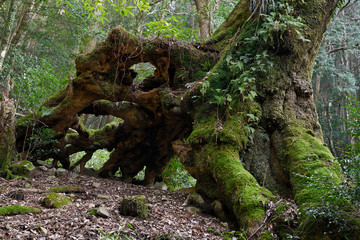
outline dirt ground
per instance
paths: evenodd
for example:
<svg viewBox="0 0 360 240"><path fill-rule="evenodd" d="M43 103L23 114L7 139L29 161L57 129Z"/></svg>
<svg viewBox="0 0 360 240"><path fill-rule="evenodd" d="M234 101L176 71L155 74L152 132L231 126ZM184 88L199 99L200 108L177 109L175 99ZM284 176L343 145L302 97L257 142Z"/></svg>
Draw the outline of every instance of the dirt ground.
<svg viewBox="0 0 360 240"><path fill-rule="evenodd" d="M223 234L229 230L229 225L214 217L200 213L194 213L193 206L184 205L188 193L165 191L132 184L128 184L115 180L90 177L69 172L65 176L54 177L47 171L42 171L37 167L35 177L29 180L14 179L10 180L0 179L0 207L5 206L20 205L40 208L42 212L38 214L32 214L9 216L0 216L0 239L71 239L75 240L92 239L211 239L224 239ZM144 195L149 203L150 211L149 218L145 220L138 218L119 215L118 210L120 197L127 195ZM49 188L60 186L80 186L84 191L76 193L68 193L73 199L72 203L58 209L49 209L42 206L40 200L46 195ZM112 215L108 218L96 217L91 215L86 211L99 206L104 206ZM13 192L24 192L24 200L15 200Z"/></svg>

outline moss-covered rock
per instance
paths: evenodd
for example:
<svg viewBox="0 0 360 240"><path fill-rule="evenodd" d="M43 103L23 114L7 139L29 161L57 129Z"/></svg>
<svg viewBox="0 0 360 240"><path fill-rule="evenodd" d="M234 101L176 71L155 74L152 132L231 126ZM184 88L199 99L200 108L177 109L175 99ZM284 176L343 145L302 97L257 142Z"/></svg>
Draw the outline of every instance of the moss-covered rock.
<svg viewBox="0 0 360 240"><path fill-rule="evenodd" d="M138 217L144 219L148 218L149 210L149 209L145 196L141 195L137 196L126 196L121 199L119 203L119 212L121 215Z"/></svg>
<svg viewBox="0 0 360 240"><path fill-rule="evenodd" d="M18 163L14 164L9 167L9 168L14 175L16 175L28 178L33 178L35 175L36 170L35 166L29 161L25 160Z"/></svg>
<svg viewBox="0 0 360 240"><path fill-rule="evenodd" d="M48 193L46 196L42 201L43 205L48 208L59 208L68 204L72 202L73 201L69 198L65 196L58 193L50 192L52 193Z"/></svg>
<svg viewBox="0 0 360 240"><path fill-rule="evenodd" d="M15 205L13 206L8 206L0 207L0 216L16 215L21 214L36 213L40 213L41 211L41 209L37 208L22 206Z"/></svg>
<svg viewBox="0 0 360 240"><path fill-rule="evenodd" d="M59 187L53 187L49 188L48 192L65 193L75 193L84 192L84 191L81 187L75 186L63 186Z"/></svg>

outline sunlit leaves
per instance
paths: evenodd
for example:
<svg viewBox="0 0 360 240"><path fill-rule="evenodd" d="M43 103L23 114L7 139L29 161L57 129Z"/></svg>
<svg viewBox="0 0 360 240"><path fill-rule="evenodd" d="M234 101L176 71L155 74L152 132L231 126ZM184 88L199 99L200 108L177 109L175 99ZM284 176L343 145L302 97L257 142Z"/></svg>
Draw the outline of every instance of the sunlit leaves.
<svg viewBox="0 0 360 240"><path fill-rule="evenodd" d="M134 9L137 9L141 11L148 11L149 7L149 3L145 0L77 0L81 3L87 17L95 19L103 24L105 21L109 22L109 19L106 17L109 13L109 9L115 10L117 12L122 16L134 16ZM65 1L65 3L72 7L74 6L68 1Z"/></svg>

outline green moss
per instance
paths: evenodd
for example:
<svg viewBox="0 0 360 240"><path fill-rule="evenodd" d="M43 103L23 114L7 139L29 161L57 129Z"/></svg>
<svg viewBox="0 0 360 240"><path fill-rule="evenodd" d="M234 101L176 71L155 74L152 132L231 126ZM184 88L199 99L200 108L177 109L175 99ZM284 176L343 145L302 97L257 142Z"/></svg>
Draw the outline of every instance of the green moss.
<svg viewBox="0 0 360 240"><path fill-rule="evenodd" d="M75 186L63 186L59 187L52 187L48 189L48 192L65 193L82 192L83 192L83 189L81 187Z"/></svg>
<svg viewBox="0 0 360 240"><path fill-rule="evenodd" d="M268 230L267 230L263 232L260 237L259 240L273 240L275 239Z"/></svg>
<svg viewBox="0 0 360 240"><path fill-rule="evenodd" d="M37 208L22 206L14 205L16 206L8 206L0 207L0 216L15 215L21 214L36 213L40 213L41 211L41 209Z"/></svg>
<svg viewBox="0 0 360 240"><path fill-rule="evenodd" d="M92 209L88 209L87 212L89 214L93 216L96 216L97 214L97 208L90 208Z"/></svg>
<svg viewBox="0 0 360 240"><path fill-rule="evenodd" d="M208 192L214 192L212 197L215 197L221 200L228 208L232 210L241 226L245 229L252 226L256 222L262 221L264 217L265 211L264 207L271 195L271 192L261 187L250 173L244 168L239 159L238 151L236 147L229 145L223 145L219 146L214 144L207 144L202 150L200 155L198 157L206 160L202 162L203 166L198 166L199 170L198 184L197 187L200 192L204 192L209 196ZM215 183L216 187L213 186L203 179L210 178ZM205 176L211 171L212 176Z"/></svg>
<svg viewBox="0 0 360 240"><path fill-rule="evenodd" d="M144 195L141 195L137 196L127 196L123 197L120 201L119 209L119 213L126 216L131 216L138 217L144 219L148 218L149 210L146 199Z"/></svg>
<svg viewBox="0 0 360 240"><path fill-rule="evenodd" d="M26 127L30 126L35 119L39 119L41 116L41 114L39 113L32 113L18 119L16 123L17 127L22 126L22 127Z"/></svg>
<svg viewBox="0 0 360 240"><path fill-rule="evenodd" d="M9 168L13 174L24 177L29 178L33 177L35 173L35 166L29 161L26 160L22 161L20 163L11 165Z"/></svg>
<svg viewBox="0 0 360 240"><path fill-rule="evenodd" d="M324 194L322 189L313 190L306 187L309 183L309 177L314 178L326 178L336 184L340 183L343 179L340 166L333 156L328 148L324 146L323 142L315 137L304 128L298 125L291 125L284 130L285 137L284 140L284 148L286 149L283 161L287 162L287 169L290 175L290 179L294 190L296 200L299 204L306 203L313 203L311 204L321 203L321 199Z"/></svg>
<svg viewBox="0 0 360 240"><path fill-rule="evenodd" d="M194 123L193 130L189 137L187 138L187 142L191 144L199 144L204 142L205 143L210 141L214 141L214 135L216 124L216 122L215 117L211 116L210 115L207 119L203 119L198 122Z"/></svg>
<svg viewBox="0 0 360 240"><path fill-rule="evenodd" d="M241 104L237 101L233 102L231 107L233 112L236 112L232 116L228 117L225 121L218 120L213 116L207 116L206 118L202 118L194 123L192 132L186 141L191 144L199 144L211 142L230 144L237 147L239 150L246 146L250 135L252 134L251 130L252 128L249 122L249 118L246 113L251 113L258 119L261 115L260 105L254 102L247 104Z"/></svg>
<svg viewBox="0 0 360 240"><path fill-rule="evenodd" d="M44 199L42 200L43 204L47 207L54 208L59 208L68 204L72 202L71 199L65 196L58 193L50 192L52 193L48 193Z"/></svg>

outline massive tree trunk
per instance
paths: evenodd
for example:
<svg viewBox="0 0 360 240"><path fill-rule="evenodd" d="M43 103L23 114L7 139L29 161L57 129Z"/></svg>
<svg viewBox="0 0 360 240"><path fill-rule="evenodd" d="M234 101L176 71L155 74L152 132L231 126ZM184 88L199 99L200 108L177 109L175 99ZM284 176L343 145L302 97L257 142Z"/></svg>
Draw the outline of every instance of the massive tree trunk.
<svg viewBox="0 0 360 240"><path fill-rule="evenodd" d="M252 238L258 237L264 230L268 216L266 212L267 205L276 195L294 199L301 209L322 203L323 191L307 188L308 180L302 176L314 177L319 176L327 177L336 183L342 180L338 164L324 145L320 126L318 122L311 86L311 79L314 61L326 27L337 4L337 0L301 1L292 1L294 10L291 14L302 17L305 27L301 38L291 26L280 32L270 28L265 36L252 40L263 20L259 15L260 10L266 11L263 4L272 2L240 0L235 9L206 44L194 45L167 40L149 41L137 38L121 28L114 29L105 41L90 54L78 57L76 61L77 76L65 89L46 102L37 114L22 119L17 125L17 148L26 150L30 146L23 146L28 126L53 128L60 154L50 155L59 160L66 167L71 167L68 158L70 154L80 151L88 153L78 162L82 167L96 149L106 148L113 151L109 159L99 171L102 176L113 175L120 167L125 181L130 181L146 165L144 184L153 183L156 175L162 172L172 155L177 154L190 173L197 179L196 191L208 198L220 200L235 217L239 226ZM96 131L90 131L83 126L78 116L84 113L91 113L97 115L111 115L120 119ZM140 62L150 62L156 69L153 76L146 78L139 84L132 83L137 73L129 68ZM305 225L308 221L303 217L300 226L308 231L302 234L306 239L321 238L326 227L317 222L311 225ZM67 133L70 127L74 133ZM250 7L250 2L256 4Z"/></svg>

